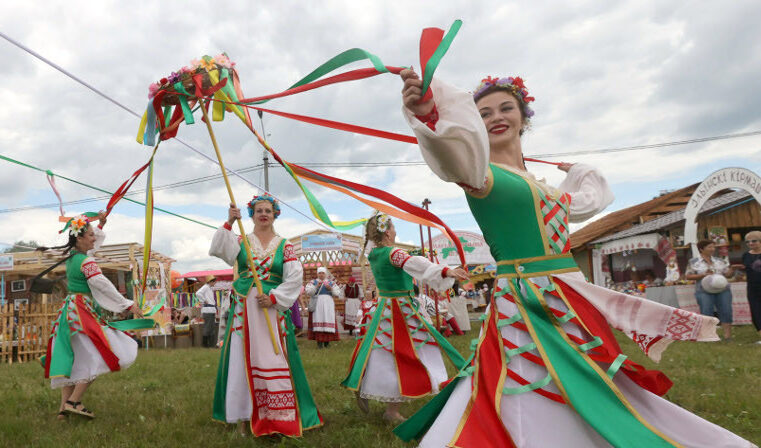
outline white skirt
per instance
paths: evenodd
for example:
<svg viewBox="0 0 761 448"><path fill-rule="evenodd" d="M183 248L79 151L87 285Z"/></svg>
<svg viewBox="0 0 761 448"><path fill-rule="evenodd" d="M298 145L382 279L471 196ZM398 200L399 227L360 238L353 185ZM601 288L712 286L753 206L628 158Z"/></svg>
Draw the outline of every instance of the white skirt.
<svg viewBox="0 0 761 448"><path fill-rule="evenodd" d="M467 309L466 299L460 296L455 296L450 299L449 311L453 314L456 321L458 325L462 331L468 331L471 329L471 325L470 320Z"/></svg>
<svg viewBox="0 0 761 448"><path fill-rule="evenodd" d="M360 323L361 317L361 300L356 298L350 298L345 301L344 321L346 325L356 326Z"/></svg>
<svg viewBox="0 0 761 448"><path fill-rule="evenodd" d="M337 333L335 311L335 303L331 295L319 294L317 298L315 310L312 316L314 321L312 325L313 332Z"/></svg>
<svg viewBox="0 0 761 448"><path fill-rule="evenodd" d="M91 382L98 376L111 371L89 337L80 332L71 336L71 345L74 356L70 377L51 378L51 388L59 388L72 385ZM120 368L125 369L133 364L137 355L137 343L126 334L109 327L102 327L107 337L112 351L118 357ZM55 347L55 337L52 345Z"/></svg>
<svg viewBox="0 0 761 448"><path fill-rule="evenodd" d="M400 395L398 375L393 354L379 347L372 349L360 387L360 397L383 402L396 402L411 401L412 399ZM439 384L447 379L447 373L439 347L435 345L424 344L418 348L418 343L414 343L416 353L428 372L432 387L432 395L439 392ZM409 306L405 304L402 308L405 314L411 316L406 320L408 327L414 328L422 325L417 317L412 314ZM385 346L391 339L387 336L379 333L383 330L389 329L391 325L389 321L383 320L380 324L378 332L378 338ZM383 317L390 316L391 311L389 307L384 310ZM421 308L420 313L426 313ZM370 312L374 312L374 308Z"/></svg>

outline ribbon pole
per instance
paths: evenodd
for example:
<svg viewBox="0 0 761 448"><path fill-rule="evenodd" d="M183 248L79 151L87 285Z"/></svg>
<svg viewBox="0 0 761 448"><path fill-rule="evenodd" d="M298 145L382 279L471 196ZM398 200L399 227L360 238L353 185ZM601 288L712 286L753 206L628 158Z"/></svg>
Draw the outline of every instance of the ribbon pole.
<svg viewBox="0 0 761 448"><path fill-rule="evenodd" d="M211 120L207 112L206 107L208 103L202 97L197 98L201 104L201 108L205 123L212 142L229 196L231 203L236 203L222 158L213 130L211 124ZM237 219L240 233L243 241L247 259L258 293L263 295L263 290L262 285L255 268L248 239L241 219ZM269 315L266 310L262 310L269 331L270 337L275 355L280 353Z"/></svg>

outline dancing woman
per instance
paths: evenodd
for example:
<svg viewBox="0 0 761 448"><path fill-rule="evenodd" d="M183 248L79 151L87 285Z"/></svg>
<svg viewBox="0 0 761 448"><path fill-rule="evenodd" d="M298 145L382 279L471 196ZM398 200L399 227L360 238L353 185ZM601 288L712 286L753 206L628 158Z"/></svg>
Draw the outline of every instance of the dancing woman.
<svg viewBox="0 0 761 448"><path fill-rule="evenodd" d="M397 422L405 419L398 411L402 402L439 392L439 383L447 379L447 375L439 347L444 348L447 354L456 365L465 363L459 354L434 327L427 322L424 308L418 308L413 291L413 278L438 291L444 291L453 285L454 279L467 280L467 273L461 268L450 269L445 266L434 264L424 257L411 256L402 250L394 247L396 232L393 223L388 215L376 214L366 224L365 240L375 244L368 257L379 294L375 307L370 309L372 319L367 326L367 330L357 343L352 357L349 374L342 384L357 393L358 404L363 412L369 412L367 398L388 403L383 416L385 420Z"/></svg>
<svg viewBox="0 0 761 448"><path fill-rule="evenodd" d="M716 341L716 318L691 313L586 283L570 253L568 221L582 222L602 210L614 199L605 180L595 168L580 164L558 166L568 175L557 189L526 172L520 139L533 113L528 104L532 101L521 78L485 78L472 95L436 80L432 83L433 99L421 101L422 82L412 70L402 71L404 115L416 135L426 163L443 180L457 183L465 190L467 201L497 263L497 282L471 365L462 371L439 396L394 432L406 439L424 436L420 446L499 447L599 446L634 447L749 447L753 444L661 398L672 383L660 372L648 371L626 359L614 339L609 325L628 333L655 361L672 340Z"/></svg>
<svg viewBox="0 0 761 448"><path fill-rule="evenodd" d="M227 222L217 230L212 240L209 254L217 257L236 268L239 277L234 281L225 337L216 382L213 413L214 420L230 423L249 423L253 435L281 434L289 436L301 436L304 430L322 426L322 419L315 404L304 372L296 343L290 309L298 297L302 285L303 271L291 245L274 231L274 222L280 213L279 203L271 196L266 194L252 198L248 205L248 212L254 223L254 233L247 235L254 257L255 269L261 279L263 294L257 292L241 238L232 232L232 223L241 216L239 209L232 203L229 209ZM276 341L278 353L274 351L266 320L278 324Z"/></svg>
<svg viewBox="0 0 761 448"><path fill-rule="evenodd" d="M94 419L95 414L83 406L81 402L84 394L95 378L105 373L116 371L129 367L136 359L138 345L132 338L105 322L96 311L98 306L106 310L119 313L129 309L135 317L142 317L141 309L131 300L124 298L112 283L102 273L91 254L103 244L105 235L102 229L106 222L105 213L99 213L99 226L93 227L86 216L80 215L69 220L64 230L68 230L68 243L52 249L63 249L63 254L71 254L66 263L66 273L68 293L54 322L44 361L45 378L50 378L52 388L61 388L61 400L58 419L65 419L67 414L75 414ZM44 247L37 250L48 250Z"/></svg>

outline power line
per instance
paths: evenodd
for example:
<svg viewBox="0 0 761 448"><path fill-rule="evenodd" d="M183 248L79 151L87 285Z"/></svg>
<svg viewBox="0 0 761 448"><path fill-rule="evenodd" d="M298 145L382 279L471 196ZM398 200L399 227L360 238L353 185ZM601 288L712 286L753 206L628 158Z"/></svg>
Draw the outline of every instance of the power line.
<svg viewBox="0 0 761 448"><path fill-rule="evenodd" d="M659 148L698 143L747 137L761 135L761 131L752 131L750 132L730 134L651 144L554 153L536 154L531 156L539 158L571 157L581 155L600 154ZM83 86L137 118L141 118L139 114L38 53L0 32L0 37L57 70ZM349 167L353 168L372 167L384 167L417 166L425 165L425 161L409 161L405 162L321 162L303 163L299 165L317 167ZM154 188L156 190L174 188L220 178L223 175L219 174L169 184ZM235 171L227 170L232 174L258 189L264 191L260 186L243 177L240 173L245 173L261 169L263 164L248 167ZM217 165L218 161L193 147L179 138L174 138L177 142ZM330 230L324 223L315 220L279 198L280 202L316 224ZM36 208L45 208L59 205L44 204L44 205L31 206L0 210L0 213L5 213ZM76 201L72 201L66 204L75 204L102 200L102 198L89 198ZM268 166L277 167L281 166L268 164Z"/></svg>
<svg viewBox="0 0 761 448"><path fill-rule="evenodd" d="M713 136L676 141L658 143L654 144L607 148L594 150L587 150L557 153L549 153L532 155L532 157L542 158L595 154L599 154L639 150L650 149L713 141L740 138L761 135L761 131L752 131L748 132Z"/></svg>
<svg viewBox="0 0 761 448"><path fill-rule="evenodd" d="M28 47L13 39L0 30L0 36L10 43L45 63L98 95L137 118L140 119L142 116L128 107L97 89L58 65L54 63ZM283 204L295 211L309 220L326 229L332 231L327 225L310 217L268 191L271 196L277 199ZM175 137L174 140L201 156L215 164L220 165L218 161L185 142L179 138ZM261 191L267 191L239 174L238 172L227 169L228 172Z"/></svg>

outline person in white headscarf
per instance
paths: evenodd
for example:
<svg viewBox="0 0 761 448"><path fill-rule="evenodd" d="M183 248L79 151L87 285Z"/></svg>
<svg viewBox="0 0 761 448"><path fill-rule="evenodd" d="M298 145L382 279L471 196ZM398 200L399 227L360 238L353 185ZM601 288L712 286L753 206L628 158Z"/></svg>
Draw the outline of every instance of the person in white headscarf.
<svg viewBox="0 0 761 448"><path fill-rule="evenodd" d="M334 297L340 296L341 291L337 284L329 278L329 274L326 268L321 266L317 270L317 274L318 278L311 281L305 287L305 294L310 297L309 309L310 310L308 339L312 340L316 340L319 348L328 347L330 341L335 341L339 340L339 336L336 317Z"/></svg>

